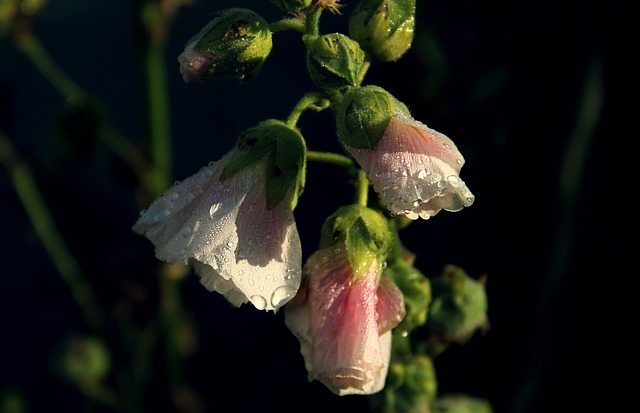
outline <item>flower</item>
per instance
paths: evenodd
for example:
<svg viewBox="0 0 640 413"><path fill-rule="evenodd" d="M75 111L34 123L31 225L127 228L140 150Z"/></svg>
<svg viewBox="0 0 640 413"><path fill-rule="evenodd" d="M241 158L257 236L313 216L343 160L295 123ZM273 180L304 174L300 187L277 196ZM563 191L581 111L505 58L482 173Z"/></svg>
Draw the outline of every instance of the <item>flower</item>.
<svg viewBox="0 0 640 413"><path fill-rule="evenodd" d="M391 331L404 317L404 301L402 293L388 277L381 277L383 263L390 244L386 221L378 212L359 206L342 207L324 223L320 249L310 256L304 268L305 281L298 294L285 308L285 324L299 340L308 373L309 380L319 380L334 393L340 395L376 393L383 388L389 366L391 343Z"/></svg>
<svg viewBox="0 0 640 413"><path fill-rule="evenodd" d="M458 175L464 163L464 159L453 142L447 136L432 129L401 112L396 112L390 119L378 144L372 149L361 149L345 146L346 151L352 156L367 173L367 177L388 208L393 214L406 216L411 219L423 218L427 219L435 215L442 209L453 212L458 211L473 204L475 197Z"/></svg>
<svg viewBox="0 0 640 413"><path fill-rule="evenodd" d="M300 171L305 161L297 157L304 148L296 147L298 134L277 121L265 121L260 125L247 131L240 137L238 146L217 162L213 162L182 182L177 183L151 204L141 215L133 227L135 232L146 236L155 246L156 258L167 262L191 264L205 288L223 294L233 305L238 306L249 301L259 310L276 310L295 295L299 287L301 275L301 245L292 210L299 192ZM275 168L278 176L272 179Z"/></svg>
<svg viewBox="0 0 640 413"><path fill-rule="evenodd" d="M334 393L340 395L376 393L383 388L389 364L391 343L391 329L399 323L404 315L404 303L402 294L389 278L384 278L378 283L382 264L375 259L363 275L354 280L354 271L348 259L345 249L337 247L318 251L311 256L305 266L305 274L309 279L296 298L285 307L285 322L289 329L298 337L310 380L319 380Z"/></svg>

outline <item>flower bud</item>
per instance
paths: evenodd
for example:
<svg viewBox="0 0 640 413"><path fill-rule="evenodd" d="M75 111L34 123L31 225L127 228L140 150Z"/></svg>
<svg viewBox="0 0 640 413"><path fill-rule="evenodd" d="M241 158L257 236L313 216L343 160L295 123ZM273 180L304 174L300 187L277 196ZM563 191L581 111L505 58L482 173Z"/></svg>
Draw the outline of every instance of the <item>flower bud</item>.
<svg viewBox="0 0 640 413"><path fill-rule="evenodd" d="M293 12L301 10L311 5L312 0L271 0L271 2L284 11Z"/></svg>
<svg viewBox="0 0 640 413"><path fill-rule="evenodd" d="M307 67L311 78L315 84L322 88L331 90L344 88L358 86L361 80L360 76L366 56L356 41L340 33L334 33L321 36L312 41L308 48L307 59Z"/></svg>
<svg viewBox="0 0 640 413"><path fill-rule="evenodd" d="M365 50L381 61L389 62L398 60L406 51L410 49L414 34L416 0L364 0L357 5L349 19L349 35L360 43Z"/></svg>
<svg viewBox="0 0 640 413"><path fill-rule="evenodd" d="M386 219L378 211L358 205L348 205L340 208L326 220L322 228L320 243L321 249L340 242L344 242L347 249L349 260L354 270L355 278L357 278L370 267L372 262L376 259L381 262L389 250L392 240L392 236Z"/></svg>
<svg viewBox="0 0 640 413"><path fill-rule="evenodd" d="M458 342L465 342L479 328L487 329L488 325L487 312L487 298L484 284L486 279L482 278L477 281L469 277L461 268L451 265L447 265L442 275L431 281L433 299L429 309L429 317L426 324L431 331L445 341Z"/></svg>
<svg viewBox="0 0 640 413"><path fill-rule="evenodd" d="M58 361L59 370L62 375L69 380L80 385L87 384L101 380L106 376L110 368L110 359L107 348L102 341L92 337L77 337L69 340L65 345Z"/></svg>
<svg viewBox="0 0 640 413"><path fill-rule="evenodd" d="M180 72L185 82L194 82L220 78L229 77L245 80L257 74L261 69L272 48L272 34L267 23L261 16L250 10L239 8L231 8L216 13L208 24L186 44L184 51L177 57L180 64Z"/></svg>
<svg viewBox="0 0 640 413"><path fill-rule="evenodd" d="M398 112L409 114L408 108L385 90L377 86L369 85L352 90L347 93L337 109L336 120L337 135L341 143L352 148L361 149L374 149L383 135L393 115Z"/></svg>
<svg viewBox="0 0 640 413"><path fill-rule="evenodd" d="M384 275L389 276L403 293L405 301L406 314L403 320L398 327L398 331L408 332L426 322L429 304L431 300L431 289L429 279L425 276L417 269L411 265L402 261L397 261L385 269Z"/></svg>

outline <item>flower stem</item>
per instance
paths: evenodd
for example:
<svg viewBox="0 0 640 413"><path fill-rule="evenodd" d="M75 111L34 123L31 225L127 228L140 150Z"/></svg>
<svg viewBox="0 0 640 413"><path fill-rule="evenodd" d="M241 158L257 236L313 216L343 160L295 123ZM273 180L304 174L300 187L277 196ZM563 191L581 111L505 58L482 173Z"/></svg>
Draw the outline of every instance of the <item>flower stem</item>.
<svg viewBox="0 0 640 413"><path fill-rule="evenodd" d="M316 5L316 6L310 8L306 17L305 22L305 34L303 37L303 42L308 45L319 36L319 22L321 14L323 10L322 8Z"/></svg>
<svg viewBox="0 0 640 413"><path fill-rule="evenodd" d="M312 162L325 163L331 164L347 168L352 168L354 165L352 160L346 156L331 152L327 152L307 151L307 160Z"/></svg>
<svg viewBox="0 0 640 413"><path fill-rule="evenodd" d="M359 168L357 178L358 176L357 187L357 203L362 206L366 207L368 202L369 182L367 178L364 170L360 169Z"/></svg>
<svg viewBox="0 0 640 413"><path fill-rule="evenodd" d="M36 233L52 260L54 265L68 286L73 297L80 309L87 324L98 333L104 333L105 316L100 306L93 289L82 275L80 267L67 245L62 235L59 231L40 192L30 169L26 163L17 155L11 141L0 131L0 163L5 164L11 177L12 184L31 222Z"/></svg>
<svg viewBox="0 0 640 413"><path fill-rule="evenodd" d="M318 112L330 107L330 102L325 95L317 92L309 92L304 95L293 108L286 121L287 125L294 129L302 113L306 110L310 109Z"/></svg>
<svg viewBox="0 0 640 413"><path fill-rule="evenodd" d="M82 89L70 78L63 72L47 52L43 45L35 34L29 30L25 30L15 37L15 44L18 49L27 56L40 72L50 83L64 98L68 103L72 104L80 102L86 99L86 95Z"/></svg>
<svg viewBox="0 0 640 413"><path fill-rule="evenodd" d="M306 31L305 21L298 19L283 19L269 24L269 28L271 32L275 32L287 30L294 30L303 33Z"/></svg>

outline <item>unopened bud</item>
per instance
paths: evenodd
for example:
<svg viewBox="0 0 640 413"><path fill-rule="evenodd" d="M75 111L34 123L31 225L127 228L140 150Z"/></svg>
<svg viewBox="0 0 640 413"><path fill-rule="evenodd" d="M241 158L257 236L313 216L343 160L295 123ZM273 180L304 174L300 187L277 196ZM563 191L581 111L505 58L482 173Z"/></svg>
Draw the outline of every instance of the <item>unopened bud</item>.
<svg viewBox="0 0 640 413"><path fill-rule="evenodd" d="M110 358L106 347L103 342L98 339L91 337L78 337L71 339L66 343L59 360L59 371L67 379L80 385L87 384L102 380L106 375L110 368Z"/></svg>
<svg viewBox="0 0 640 413"><path fill-rule="evenodd" d="M363 48L379 60L389 62L398 60L411 46L414 34L416 0L364 0L357 5L349 19L349 35L360 43Z"/></svg>
<svg viewBox="0 0 640 413"><path fill-rule="evenodd" d="M400 112L409 114L408 108L385 90L377 86L370 85L350 90L344 97L336 110L337 134L340 142L352 148L361 149L373 149L377 145L385 131L390 120L394 114Z"/></svg>
<svg viewBox="0 0 640 413"><path fill-rule="evenodd" d="M429 279L417 269L411 265L403 261L399 261L388 266L385 270L384 274L390 277L404 295L406 314L403 320L398 326L398 330L408 332L426 322L429 304L431 300L431 291Z"/></svg>
<svg viewBox="0 0 640 413"><path fill-rule="evenodd" d="M239 8L231 8L216 13L208 24L186 44L184 51L179 56L180 72L185 82L194 82L219 78L230 77L245 80L255 75L260 71L272 48L272 34L266 21L259 15L251 10Z"/></svg>
<svg viewBox="0 0 640 413"><path fill-rule="evenodd" d="M357 42L342 34L338 33L334 33L321 36L315 39L309 46L307 56L307 67L311 78L316 85L326 90L342 89L348 87L359 86L361 79L361 73L365 59L365 55Z"/></svg>
<svg viewBox="0 0 640 413"><path fill-rule="evenodd" d="M436 335L445 341L464 342L479 328L484 328L488 327L487 310L487 298L484 283L486 279L475 280L470 277L460 268L452 265L448 265L441 276L434 279L431 283L433 298L429 310L429 317L427 321L428 328Z"/></svg>
<svg viewBox="0 0 640 413"><path fill-rule="evenodd" d="M453 394L440 397L431 404L430 413L492 413L493 411L491 405L487 400L460 394Z"/></svg>

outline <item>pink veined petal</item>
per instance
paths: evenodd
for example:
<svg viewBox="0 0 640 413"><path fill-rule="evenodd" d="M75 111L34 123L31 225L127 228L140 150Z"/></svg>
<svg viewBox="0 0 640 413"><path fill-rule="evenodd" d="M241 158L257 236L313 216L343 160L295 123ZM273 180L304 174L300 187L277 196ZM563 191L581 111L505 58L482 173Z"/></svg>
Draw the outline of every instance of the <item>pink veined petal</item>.
<svg viewBox="0 0 640 413"><path fill-rule="evenodd" d="M370 272L354 280L353 271L343 248L342 250L322 250L311 257L308 264L309 278L308 304L310 308L310 333L312 338L310 379L319 380L335 393L340 395L351 394L369 394L379 391L380 376L385 374L388 367L388 354L383 354L378 330L376 306L377 302L377 280L379 269L378 263L373 262ZM327 254L336 254L335 259L328 258Z"/></svg>
<svg viewBox="0 0 640 413"><path fill-rule="evenodd" d="M454 144L448 137L405 115L397 114L390 120L383 136L374 150L344 147L366 172L375 189L393 214L403 214L412 219L422 218L427 219L443 209L450 211L458 211L474 202L474 196L458 176L464 160Z"/></svg>
<svg viewBox="0 0 640 413"><path fill-rule="evenodd" d="M378 331L380 335L388 332L399 324L403 319L405 315L405 311L404 296L395 283L389 277L381 277L379 283L377 290L377 295L378 299L376 309L378 316Z"/></svg>

